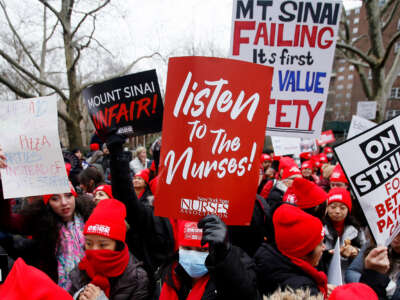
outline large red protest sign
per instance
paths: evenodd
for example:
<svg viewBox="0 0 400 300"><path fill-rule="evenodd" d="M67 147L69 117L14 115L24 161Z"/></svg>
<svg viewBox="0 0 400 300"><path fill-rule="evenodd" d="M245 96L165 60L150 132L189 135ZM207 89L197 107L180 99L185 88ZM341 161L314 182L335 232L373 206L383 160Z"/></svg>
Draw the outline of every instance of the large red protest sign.
<svg viewBox="0 0 400 300"><path fill-rule="evenodd" d="M289 137L318 138L321 132L330 80L341 11L341 0L261 1L233 0L233 9L230 56L234 58L274 67L274 76L268 120L267 134L272 135Z"/></svg>
<svg viewBox="0 0 400 300"><path fill-rule="evenodd" d="M400 232L400 142L400 115L395 118L387 121L365 131L347 140L334 148L335 153L362 208L372 233L378 245L383 245L388 246L396 235Z"/></svg>
<svg viewBox="0 0 400 300"><path fill-rule="evenodd" d="M316 140L317 144L320 146L335 142L336 140L334 134L332 130L329 130L322 132L320 137Z"/></svg>
<svg viewBox="0 0 400 300"><path fill-rule="evenodd" d="M105 81L91 86L83 90L83 94L89 113L97 132L101 135L105 136L111 131L118 129L118 133L130 136L136 136L161 131L163 110L163 104L155 70L149 70Z"/></svg>
<svg viewBox="0 0 400 300"><path fill-rule="evenodd" d="M203 57L182 57L180 58L171 58L169 62L164 114L159 178L155 204L155 215L196 221L208 214L219 215L227 224L236 225L249 224L253 209L258 181L259 159L263 146L273 70L272 68L235 60Z"/></svg>

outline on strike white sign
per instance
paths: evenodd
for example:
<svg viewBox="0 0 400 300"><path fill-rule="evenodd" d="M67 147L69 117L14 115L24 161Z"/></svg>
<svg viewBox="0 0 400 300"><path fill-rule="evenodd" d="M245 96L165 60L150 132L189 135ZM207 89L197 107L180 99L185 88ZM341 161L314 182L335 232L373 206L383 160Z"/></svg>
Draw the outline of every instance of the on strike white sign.
<svg viewBox="0 0 400 300"><path fill-rule="evenodd" d="M376 118L377 102L375 101L358 101L357 104L357 112L356 114L361 117L370 120L372 120Z"/></svg>
<svg viewBox="0 0 400 300"><path fill-rule="evenodd" d="M267 129L267 135L293 137L318 138L321 132L329 86L338 28L341 12L341 0L275 1L257 1L235 0L233 6L233 21L231 39L230 57L274 67L274 71Z"/></svg>
<svg viewBox="0 0 400 300"><path fill-rule="evenodd" d="M6 155L8 168L4 169L0 169L3 185L4 198L11 198L68 192L70 189L60 145L58 133L57 102L55 96L13 101L6 101L0 102L0 127L1 145Z"/></svg>
<svg viewBox="0 0 400 300"><path fill-rule="evenodd" d="M343 143L335 147L334 150L355 193L361 205L375 239L378 244L388 246L400 230L400 196L398 196L400 189L400 116L370 129L359 135L349 139Z"/></svg>

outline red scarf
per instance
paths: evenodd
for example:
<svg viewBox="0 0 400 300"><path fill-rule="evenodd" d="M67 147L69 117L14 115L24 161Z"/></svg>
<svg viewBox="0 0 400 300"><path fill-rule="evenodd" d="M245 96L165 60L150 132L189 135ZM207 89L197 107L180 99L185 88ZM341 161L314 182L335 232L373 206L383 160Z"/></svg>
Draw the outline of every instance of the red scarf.
<svg viewBox="0 0 400 300"><path fill-rule="evenodd" d="M129 261L129 252L128 248L126 244L124 244L124 248L122 251L100 250L86 250L85 253L86 254L79 264L79 269L85 271L92 280L91 283L99 287L103 290L107 297L109 297L110 289L110 284L108 279L112 277L116 277L122 275L128 265Z"/></svg>
<svg viewBox="0 0 400 300"><path fill-rule="evenodd" d="M345 223L344 225L344 220L343 220L339 222L332 221L332 225L338 234L340 238L343 234L344 232Z"/></svg>
<svg viewBox="0 0 400 300"><path fill-rule="evenodd" d="M205 288L209 280L209 275L207 274L196 281L189 294L186 299L187 300L200 300L204 294ZM165 282L164 281L159 299L160 300L177 300L179 299L177 294L173 287L172 287ZM180 288L180 284L176 276L176 272L173 272L172 277L175 285L178 289Z"/></svg>
<svg viewBox="0 0 400 300"><path fill-rule="evenodd" d="M294 257L290 256L286 256L291 260L292 263L299 267L306 273L313 278L314 281L316 282L319 289L323 294L325 299L327 298L327 277L325 273L321 271L319 271L315 268L309 263L301 259Z"/></svg>

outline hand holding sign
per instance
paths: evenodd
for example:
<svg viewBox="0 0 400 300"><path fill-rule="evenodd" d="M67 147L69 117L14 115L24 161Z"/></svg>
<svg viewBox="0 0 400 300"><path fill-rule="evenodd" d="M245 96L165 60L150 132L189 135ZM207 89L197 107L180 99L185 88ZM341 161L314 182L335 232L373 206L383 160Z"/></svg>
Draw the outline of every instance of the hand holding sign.
<svg viewBox="0 0 400 300"><path fill-rule="evenodd" d="M383 274L386 274L387 272L390 268L390 262L388 256L387 247L382 246L378 246L370 251L370 252L365 259L364 264L365 262L365 269L371 269Z"/></svg>

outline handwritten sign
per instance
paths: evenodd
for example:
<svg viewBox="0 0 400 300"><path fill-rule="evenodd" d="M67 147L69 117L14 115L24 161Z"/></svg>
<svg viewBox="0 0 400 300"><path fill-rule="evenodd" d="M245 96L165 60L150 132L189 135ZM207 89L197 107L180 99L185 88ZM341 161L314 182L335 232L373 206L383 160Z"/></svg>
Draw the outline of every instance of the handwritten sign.
<svg viewBox="0 0 400 300"><path fill-rule="evenodd" d="M347 138L348 139L365 131L368 129L373 127L377 124L373 122L353 114L349 129L348 133Z"/></svg>
<svg viewBox="0 0 400 300"><path fill-rule="evenodd" d="M301 150L300 147L300 138L281 137L273 136L271 138L274 151L274 154L280 156L291 154L293 154L297 156L299 155Z"/></svg>
<svg viewBox="0 0 400 300"><path fill-rule="evenodd" d="M0 169L3 183L4 197L9 198L21 197L68 192L70 190L59 140L58 131L57 106L57 98L53 97L43 97L24 100L0 102L0 127L1 145L5 153L7 160L8 167L5 169Z"/></svg>
<svg viewBox="0 0 400 300"><path fill-rule="evenodd" d="M318 138L321 132L329 86L332 66L341 11L341 0L333 0L319 1L315 0L301 1L253 1L235 0L233 6L233 21L231 39L230 57L244 60L263 65L274 66L274 77L271 95L267 131L269 135L314 138Z"/></svg>
<svg viewBox="0 0 400 300"><path fill-rule="evenodd" d="M155 215L196 221L208 214L219 215L227 224L236 225L249 224L254 206L259 174L259 160L264 142L268 110L269 93L272 79L272 68L236 60L201 57L182 57L169 59L163 128L159 178L155 201Z"/></svg>
<svg viewBox="0 0 400 300"><path fill-rule="evenodd" d="M155 69L112 79L92 86L83 90L83 96L93 123L96 129L99 134L105 136L114 129L118 129L118 133L128 136L136 136L161 131L163 110L163 105Z"/></svg>
<svg viewBox="0 0 400 300"><path fill-rule="evenodd" d="M337 157L362 208L367 220L372 233L378 245L389 245L393 239L400 231L400 204L398 195L400 190L400 116L380 124L354 137L333 148Z"/></svg>
<svg viewBox="0 0 400 300"><path fill-rule="evenodd" d="M377 106L377 102L375 101L358 101L357 104L357 111L356 115L369 120L374 120L376 117Z"/></svg>

